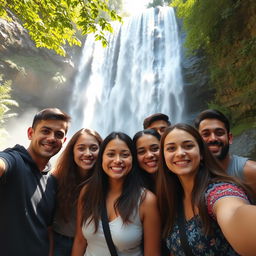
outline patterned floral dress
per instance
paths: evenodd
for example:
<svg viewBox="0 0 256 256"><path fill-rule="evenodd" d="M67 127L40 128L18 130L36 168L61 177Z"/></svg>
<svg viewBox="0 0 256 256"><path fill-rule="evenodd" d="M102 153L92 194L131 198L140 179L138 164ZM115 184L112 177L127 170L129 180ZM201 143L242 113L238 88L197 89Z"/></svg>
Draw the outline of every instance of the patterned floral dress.
<svg viewBox="0 0 256 256"><path fill-rule="evenodd" d="M238 197L248 201L247 197L242 189L233 184L227 183L214 183L209 185L206 191L205 198L209 214L212 218L212 233L206 236L203 232L202 225L199 215L194 216L191 220L186 221L185 228L188 241L194 255L197 256L235 256L239 255L234 250L227 241L224 236L216 221L215 217L213 213L213 207L215 202L219 199L225 197ZM176 256L185 256L184 252L181 245L178 224L177 220L176 220L172 231L166 240L167 247L169 248L171 255Z"/></svg>

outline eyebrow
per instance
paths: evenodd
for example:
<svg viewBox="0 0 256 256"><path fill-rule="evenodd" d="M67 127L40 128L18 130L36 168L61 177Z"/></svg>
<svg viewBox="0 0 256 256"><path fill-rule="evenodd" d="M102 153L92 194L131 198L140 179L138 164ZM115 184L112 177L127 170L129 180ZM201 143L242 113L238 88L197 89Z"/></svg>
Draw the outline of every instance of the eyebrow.
<svg viewBox="0 0 256 256"><path fill-rule="evenodd" d="M41 129L44 128L42 129L47 129L51 130L53 129L47 126L42 126Z"/></svg>
<svg viewBox="0 0 256 256"><path fill-rule="evenodd" d="M202 130L201 131L201 132L213 130L216 131L217 130L221 130L225 131L227 129L224 128L218 127L213 129L207 128L206 128Z"/></svg>
<svg viewBox="0 0 256 256"><path fill-rule="evenodd" d="M188 143L193 142L194 144L194 141L192 140L184 140L186 141L182 141L182 143ZM178 143L172 142L166 144L164 145L169 145L176 144Z"/></svg>

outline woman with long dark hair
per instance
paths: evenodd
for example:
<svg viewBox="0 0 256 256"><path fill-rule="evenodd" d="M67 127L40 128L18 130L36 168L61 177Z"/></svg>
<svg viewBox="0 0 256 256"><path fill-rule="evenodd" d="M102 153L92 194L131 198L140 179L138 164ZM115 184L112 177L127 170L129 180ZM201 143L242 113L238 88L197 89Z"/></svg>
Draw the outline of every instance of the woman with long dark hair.
<svg viewBox="0 0 256 256"><path fill-rule="evenodd" d="M139 165L139 175L141 176L142 184L148 189L153 192L155 191L156 175L158 171L159 158L160 148L160 141L161 137L159 133L153 129L147 129L138 132L134 135L133 139L136 149L138 165Z"/></svg>
<svg viewBox="0 0 256 256"><path fill-rule="evenodd" d="M99 153L99 147L102 141L101 136L96 131L89 129L79 129L72 137L66 147L57 161L56 167L54 169L53 174L57 179L58 183L57 204L57 209L53 226L54 250L54 256L70 256L72 248L74 236L75 236L76 216L76 206L79 194L83 183L87 181L93 172L93 168Z"/></svg>
<svg viewBox="0 0 256 256"><path fill-rule="evenodd" d="M160 221L156 198L154 194L147 190L141 187L138 177L136 156L133 142L129 136L120 132L114 132L107 136L101 145L94 172L89 183L85 185L79 196L77 226L76 235L72 252L72 256L80 256L84 255L89 256L107 256L111 255L108 248L102 227L102 213L105 208L107 213L108 223L114 246L119 256L160 256ZM142 244L145 248L143 253Z"/></svg>
<svg viewBox="0 0 256 256"><path fill-rule="evenodd" d="M157 181L157 192L161 217L163 221L163 237L166 239L171 255L194 255L198 256L203 255L255 255L256 249L256 206L252 205L253 195L248 187L247 187L234 178L227 176L210 152L196 129L189 125L185 124L177 124L166 129L162 137L161 143L160 164L159 173Z"/></svg>

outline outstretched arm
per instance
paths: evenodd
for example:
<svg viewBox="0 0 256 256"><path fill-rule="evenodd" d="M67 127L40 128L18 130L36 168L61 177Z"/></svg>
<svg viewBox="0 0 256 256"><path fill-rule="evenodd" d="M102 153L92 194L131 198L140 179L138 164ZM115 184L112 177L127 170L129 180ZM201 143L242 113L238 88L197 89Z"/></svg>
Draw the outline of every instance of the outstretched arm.
<svg viewBox="0 0 256 256"><path fill-rule="evenodd" d="M143 223L144 241L144 255L147 256L160 256L160 231L161 225L160 220L160 216L157 204L157 200L155 195L149 191L147 191L146 194L145 198L140 207L140 215Z"/></svg>
<svg viewBox="0 0 256 256"><path fill-rule="evenodd" d="M213 209L213 212L216 217L218 223L224 235L233 248L240 254L244 256L255 256L256 248L256 206L250 205L244 200L240 198L236 197L224 197L215 202Z"/></svg>
<svg viewBox="0 0 256 256"><path fill-rule="evenodd" d="M83 235L82 230L81 222L82 218L82 211L83 211L81 199L84 192L83 188L79 196L77 208L77 213L76 228L76 232L72 250L72 252L71 256L83 256L86 250L87 244L87 242Z"/></svg>

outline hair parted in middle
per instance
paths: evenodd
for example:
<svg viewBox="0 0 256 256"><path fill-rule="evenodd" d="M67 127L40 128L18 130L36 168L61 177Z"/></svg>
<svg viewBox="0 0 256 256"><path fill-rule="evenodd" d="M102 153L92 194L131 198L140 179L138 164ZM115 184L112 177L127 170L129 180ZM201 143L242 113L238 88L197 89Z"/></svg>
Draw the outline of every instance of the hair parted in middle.
<svg viewBox="0 0 256 256"><path fill-rule="evenodd" d="M197 206L199 210L199 215L201 218L205 232L206 233L211 232L211 220L207 211L205 200L205 192L209 183L220 182L218 181L233 183L244 189L251 200L254 198L253 194L250 188L237 179L238 178L228 176L222 168L217 160L211 153L197 130L193 127L184 123L179 123L172 126L168 127L162 136L160 148L160 164L157 179L157 194L161 218L164 222L163 229L163 237L166 238L173 228L174 221L178 213L177 210L179 200L183 200L184 192L179 179L172 171L168 169L164 156L164 145L167 135L175 129L182 130L194 137L199 147L201 159L200 165L195 177L193 190L192 191L192 205L193 207Z"/></svg>
<svg viewBox="0 0 256 256"><path fill-rule="evenodd" d="M138 162L138 171L141 178L140 179L144 187L150 190L150 191L155 192L155 179L157 175L156 173L152 174L150 174L144 170L142 170ZM136 144L139 139L140 138L144 135L150 135L155 137L159 142L160 143L161 136L156 130L152 129L144 129L146 130L139 131L135 134L133 138L133 142L135 146L136 154L137 156L137 149Z"/></svg>
<svg viewBox="0 0 256 256"><path fill-rule="evenodd" d="M70 217L73 208L76 203L81 188L80 184L91 176L93 172L93 169L89 171L88 176L81 178L79 173L77 164L75 163L73 150L76 143L82 134L87 134L93 136L99 144L99 147L102 142L102 138L96 131L89 129L82 128L74 134L68 143L66 147L58 159L56 165L54 169L54 173L58 181L57 201L62 203L58 205L60 211L59 211L63 218L67 221Z"/></svg>
<svg viewBox="0 0 256 256"><path fill-rule="evenodd" d="M129 222L131 216L138 207L138 201L142 194L142 192L137 170L137 163L136 156L135 147L131 138L126 134L122 132L112 132L105 138L101 144L97 160L95 165L95 169L93 173L89 183L85 186L84 192L82 196L81 201L83 209L82 217L82 221L81 225L85 222L90 221L87 223L93 222L95 226L95 232L97 232L99 221L101 217L101 211L102 207L105 202L109 187L108 178L107 174L104 171L102 166L103 156L105 150L109 142L115 139L123 140L128 147L131 153L132 159L132 168L125 178L124 181L121 195L117 200L114 205L115 209L120 215L122 219L125 224Z"/></svg>

